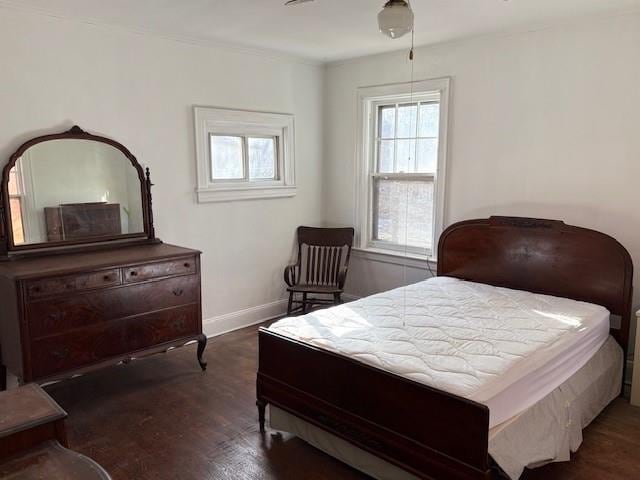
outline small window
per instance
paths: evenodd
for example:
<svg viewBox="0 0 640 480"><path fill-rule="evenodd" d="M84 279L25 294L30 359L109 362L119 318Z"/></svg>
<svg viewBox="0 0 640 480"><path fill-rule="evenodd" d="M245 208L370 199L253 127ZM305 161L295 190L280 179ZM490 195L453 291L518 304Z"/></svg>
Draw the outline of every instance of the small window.
<svg viewBox="0 0 640 480"><path fill-rule="evenodd" d="M198 172L198 201L206 202L285 197L295 196L293 116L289 115L239 111L211 108L195 107Z"/></svg>
<svg viewBox="0 0 640 480"><path fill-rule="evenodd" d="M210 151L212 181L237 180L251 181L258 180L278 180L277 173L277 139L273 137L260 137L211 134Z"/></svg>

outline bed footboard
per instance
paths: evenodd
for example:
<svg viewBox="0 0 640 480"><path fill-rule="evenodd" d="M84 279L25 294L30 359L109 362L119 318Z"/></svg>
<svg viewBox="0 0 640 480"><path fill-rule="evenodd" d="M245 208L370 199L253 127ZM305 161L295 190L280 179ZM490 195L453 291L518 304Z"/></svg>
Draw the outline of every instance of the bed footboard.
<svg viewBox="0 0 640 480"><path fill-rule="evenodd" d="M257 380L257 401L260 417L261 429L264 430L264 414L267 404L271 404L303 419L423 479L477 480L491 478L488 453L489 409L485 406L366 365L350 359L288 338L264 329L259 330L259 366Z"/></svg>

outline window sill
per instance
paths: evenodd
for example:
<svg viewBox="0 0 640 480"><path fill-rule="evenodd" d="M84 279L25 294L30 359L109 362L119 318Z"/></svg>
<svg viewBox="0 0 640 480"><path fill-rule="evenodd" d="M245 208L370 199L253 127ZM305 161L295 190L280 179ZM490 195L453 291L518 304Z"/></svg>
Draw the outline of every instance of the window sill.
<svg viewBox="0 0 640 480"><path fill-rule="evenodd" d="M204 203L223 202L238 201L258 199L267 199L292 197L296 195L296 186L245 186L230 188L217 188L201 189L197 190L197 195L198 203Z"/></svg>
<svg viewBox="0 0 640 480"><path fill-rule="evenodd" d="M357 258L365 260L391 264L433 271L434 275L437 267L437 260L434 258L416 254L399 252L375 248L353 248L353 255Z"/></svg>

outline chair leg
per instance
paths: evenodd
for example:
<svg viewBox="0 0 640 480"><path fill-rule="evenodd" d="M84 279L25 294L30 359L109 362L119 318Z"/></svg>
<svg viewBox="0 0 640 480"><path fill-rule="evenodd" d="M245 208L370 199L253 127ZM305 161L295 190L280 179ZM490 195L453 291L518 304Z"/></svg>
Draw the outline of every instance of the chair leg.
<svg viewBox="0 0 640 480"><path fill-rule="evenodd" d="M290 316L292 312L294 292L289 292L289 296L287 312L287 316Z"/></svg>
<svg viewBox="0 0 640 480"><path fill-rule="evenodd" d="M302 306L302 313L305 314L307 313L307 292L303 293Z"/></svg>
<svg viewBox="0 0 640 480"><path fill-rule="evenodd" d="M342 302L341 293L334 293L334 304L337 305L344 303Z"/></svg>

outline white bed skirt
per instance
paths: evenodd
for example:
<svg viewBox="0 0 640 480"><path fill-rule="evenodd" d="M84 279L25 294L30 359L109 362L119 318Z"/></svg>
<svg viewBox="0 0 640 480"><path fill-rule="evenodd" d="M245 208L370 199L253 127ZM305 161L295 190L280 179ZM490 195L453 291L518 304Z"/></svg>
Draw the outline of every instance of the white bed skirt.
<svg viewBox="0 0 640 480"><path fill-rule="evenodd" d="M526 467L532 468L553 462L569 461L571 452L576 452L582 441L582 430L621 392L623 353L616 341L610 337L597 353L576 373L546 397L518 416L490 430L489 441L489 454L510 478L518 480ZM345 463L379 480L417 480L415 476L321 429L278 408L270 407L270 425L273 429L292 433L317 448Z"/></svg>

